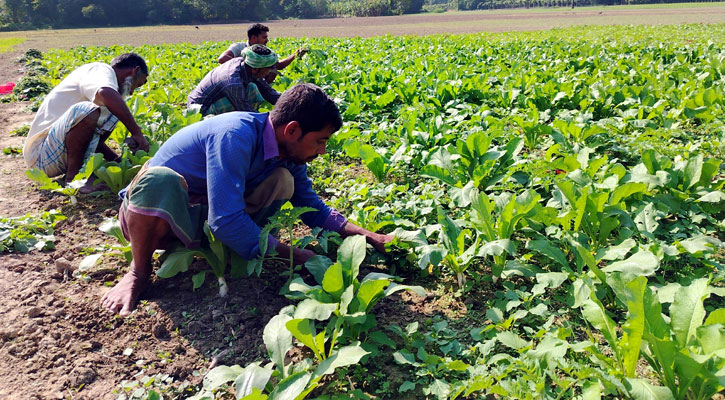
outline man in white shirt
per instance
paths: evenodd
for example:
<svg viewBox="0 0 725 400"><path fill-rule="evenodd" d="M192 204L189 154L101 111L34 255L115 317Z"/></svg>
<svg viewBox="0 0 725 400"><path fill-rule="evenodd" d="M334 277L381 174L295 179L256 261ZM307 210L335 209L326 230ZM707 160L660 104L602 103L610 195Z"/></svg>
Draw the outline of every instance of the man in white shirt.
<svg viewBox="0 0 725 400"><path fill-rule="evenodd" d="M234 58L241 56L244 49L255 44L260 44L266 46L269 40L268 36L269 28L261 24L257 23L250 26L247 31L248 38L248 42L241 42L233 43L218 57L218 63L222 64ZM277 71L286 68L295 58L303 56L308 50L304 48L300 48L293 54L284 59L278 61L265 78L265 81L271 84L275 79L277 75Z"/></svg>
<svg viewBox="0 0 725 400"><path fill-rule="evenodd" d="M38 168L51 177L65 174L65 182L71 182L87 160L95 152L102 153L105 159L111 161L120 158L105 143L119 119L129 131L138 148L147 151L149 146L126 103L125 99L147 81L148 71L146 63L138 54L126 53L115 58L108 64L97 62L83 65L66 76L44 99L31 125L23 150L24 157L28 168Z"/></svg>

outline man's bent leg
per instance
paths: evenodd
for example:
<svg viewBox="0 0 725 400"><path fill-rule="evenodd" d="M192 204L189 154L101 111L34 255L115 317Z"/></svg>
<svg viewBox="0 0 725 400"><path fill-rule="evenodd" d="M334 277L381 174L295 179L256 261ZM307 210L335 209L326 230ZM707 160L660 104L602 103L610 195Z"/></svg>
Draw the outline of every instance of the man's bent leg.
<svg viewBox="0 0 725 400"><path fill-rule="evenodd" d="M126 220L133 258L129 271L116 286L104 295L101 301L103 308L123 316L127 316L134 310L139 296L147 284L152 271L152 254L162 243L171 230L169 225L163 218L140 214L130 211L126 211Z"/></svg>
<svg viewBox="0 0 725 400"><path fill-rule="evenodd" d="M285 168L280 167L275 169L272 173L255 188L250 195L245 198L246 207L245 210L259 226L263 226L267 224L268 218L278 211L282 204L290 199L294 193L294 179L290 172Z"/></svg>
<svg viewBox="0 0 725 400"><path fill-rule="evenodd" d="M100 109L96 109L72 128L66 135L65 144L67 157L66 182L71 182L75 176L82 168L85 155L89 145L95 133L98 119L100 115Z"/></svg>

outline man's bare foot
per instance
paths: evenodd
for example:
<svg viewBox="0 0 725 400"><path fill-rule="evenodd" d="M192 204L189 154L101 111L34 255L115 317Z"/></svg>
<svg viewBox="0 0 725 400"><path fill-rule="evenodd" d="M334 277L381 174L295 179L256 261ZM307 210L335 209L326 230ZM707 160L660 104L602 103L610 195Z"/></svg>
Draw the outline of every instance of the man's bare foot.
<svg viewBox="0 0 725 400"><path fill-rule="evenodd" d="M121 281L102 297L101 303L105 309L113 313L117 313L121 316L127 316L135 309L138 298L148 282L148 277L139 277L131 270L123 277Z"/></svg>

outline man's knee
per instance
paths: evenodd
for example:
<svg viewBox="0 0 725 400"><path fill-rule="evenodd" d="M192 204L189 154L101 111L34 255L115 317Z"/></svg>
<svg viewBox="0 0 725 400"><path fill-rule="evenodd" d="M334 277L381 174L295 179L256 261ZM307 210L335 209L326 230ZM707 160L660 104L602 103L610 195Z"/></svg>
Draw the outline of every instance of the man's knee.
<svg viewBox="0 0 725 400"><path fill-rule="evenodd" d="M92 112L82 120L81 120L80 124L82 124L90 128L95 129L98 123L98 121L100 117L101 112L100 108L98 108Z"/></svg>
<svg viewBox="0 0 725 400"><path fill-rule="evenodd" d="M79 141L83 143L90 139L95 131L101 113L100 108L93 111L71 128L66 137L66 144L70 139L70 143Z"/></svg>
<svg viewBox="0 0 725 400"><path fill-rule="evenodd" d="M289 200L294 193L294 178L287 168L276 168L270 176L275 183L276 187L275 193L277 194L273 200Z"/></svg>

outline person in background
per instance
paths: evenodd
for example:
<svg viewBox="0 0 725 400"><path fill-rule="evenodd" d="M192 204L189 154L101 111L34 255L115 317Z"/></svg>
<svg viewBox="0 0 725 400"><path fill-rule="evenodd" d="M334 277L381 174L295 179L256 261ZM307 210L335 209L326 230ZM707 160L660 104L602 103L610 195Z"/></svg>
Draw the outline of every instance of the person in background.
<svg viewBox="0 0 725 400"><path fill-rule="evenodd" d="M266 45L269 40L268 35L269 29L267 26L257 23L255 23L248 28L247 32L248 40L245 42L237 42L230 45L218 58L218 63L223 64L235 58L243 56L242 51L247 47L257 44ZM291 55L284 59L280 60L273 66L265 77L266 81L271 84L275 79L279 71L287 67L295 59L303 56L308 50L304 48L300 48Z"/></svg>
<svg viewBox="0 0 725 400"><path fill-rule="evenodd" d="M260 106L265 100L272 104L276 103L280 95L263 79L278 59L276 54L263 45L256 44L246 48L241 52L245 57L240 57L219 66L208 73L189 95L187 103L188 108L199 108L203 115L216 115L233 111L241 111L256 112Z"/></svg>

